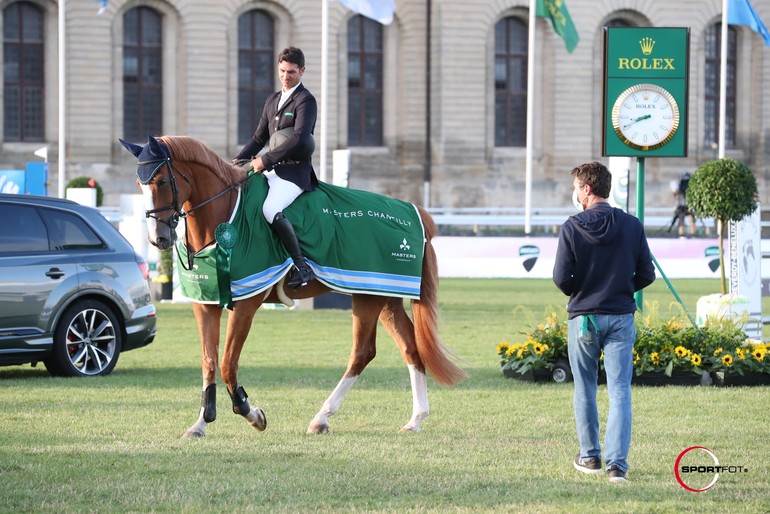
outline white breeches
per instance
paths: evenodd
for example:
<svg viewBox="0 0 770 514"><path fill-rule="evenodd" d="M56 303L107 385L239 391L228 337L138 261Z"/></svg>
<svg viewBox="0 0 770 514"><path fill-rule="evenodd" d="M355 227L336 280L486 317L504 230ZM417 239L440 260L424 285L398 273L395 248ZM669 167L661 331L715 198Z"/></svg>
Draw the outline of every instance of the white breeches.
<svg viewBox="0 0 770 514"><path fill-rule="evenodd" d="M267 178L269 189L265 200L262 207L262 211L268 223L272 224L276 214L292 204L293 202L303 191L299 186L289 181L282 179L273 171L267 171L263 173Z"/></svg>

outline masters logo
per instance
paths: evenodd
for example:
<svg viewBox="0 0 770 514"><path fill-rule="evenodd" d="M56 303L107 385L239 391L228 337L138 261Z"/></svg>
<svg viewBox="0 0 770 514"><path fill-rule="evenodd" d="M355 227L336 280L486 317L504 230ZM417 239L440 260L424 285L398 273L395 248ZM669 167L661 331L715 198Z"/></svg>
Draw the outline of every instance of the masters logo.
<svg viewBox="0 0 770 514"><path fill-rule="evenodd" d="M404 238L399 246L400 251L395 251L391 253L392 257L399 261L414 261L417 257L416 255L409 252L411 247L406 239Z"/></svg>

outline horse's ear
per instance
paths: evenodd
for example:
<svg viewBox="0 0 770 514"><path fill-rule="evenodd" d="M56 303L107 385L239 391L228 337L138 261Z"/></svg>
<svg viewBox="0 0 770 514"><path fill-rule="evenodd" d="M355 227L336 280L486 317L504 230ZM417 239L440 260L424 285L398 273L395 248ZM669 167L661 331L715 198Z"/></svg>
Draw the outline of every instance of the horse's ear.
<svg viewBox="0 0 770 514"><path fill-rule="evenodd" d="M148 144L150 149L153 154L162 158L166 158L169 157L168 153L163 144L158 140L154 137L148 134Z"/></svg>
<svg viewBox="0 0 770 514"><path fill-rule="evenodd" d="M133 154L134 156L138 158L142 151L143 147L123 140L119 138L119 141L123 147Z"/></svg>

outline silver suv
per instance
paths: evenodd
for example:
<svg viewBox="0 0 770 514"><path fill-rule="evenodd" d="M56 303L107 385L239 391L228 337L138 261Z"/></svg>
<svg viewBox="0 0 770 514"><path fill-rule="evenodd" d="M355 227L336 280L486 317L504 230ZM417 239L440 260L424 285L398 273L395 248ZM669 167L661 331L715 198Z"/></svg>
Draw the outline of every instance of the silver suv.
<svg viewBox="0 0 770 514"><path fill-rule="evenodd" d="M107 375L115 368L120 352L142 347L152 342L156 333L156 311L150 297L147 263L98 210L59 198L0 194L0 366L42 362L52 375L63 376Z"/></svg>

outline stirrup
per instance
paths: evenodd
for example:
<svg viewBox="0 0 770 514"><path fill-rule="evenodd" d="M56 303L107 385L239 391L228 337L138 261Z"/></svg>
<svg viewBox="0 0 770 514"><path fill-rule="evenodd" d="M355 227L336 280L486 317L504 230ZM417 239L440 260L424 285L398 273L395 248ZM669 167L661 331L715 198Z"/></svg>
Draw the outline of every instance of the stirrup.
<svg viewBox="0 0 770 514"><path fill-rule="evenodd" d="M305 262L303 266L298 266L294 265L294 268L290 277L286 284L290 289L298 289L307 285L314 278L314 274L311 268Z"/></svg>

